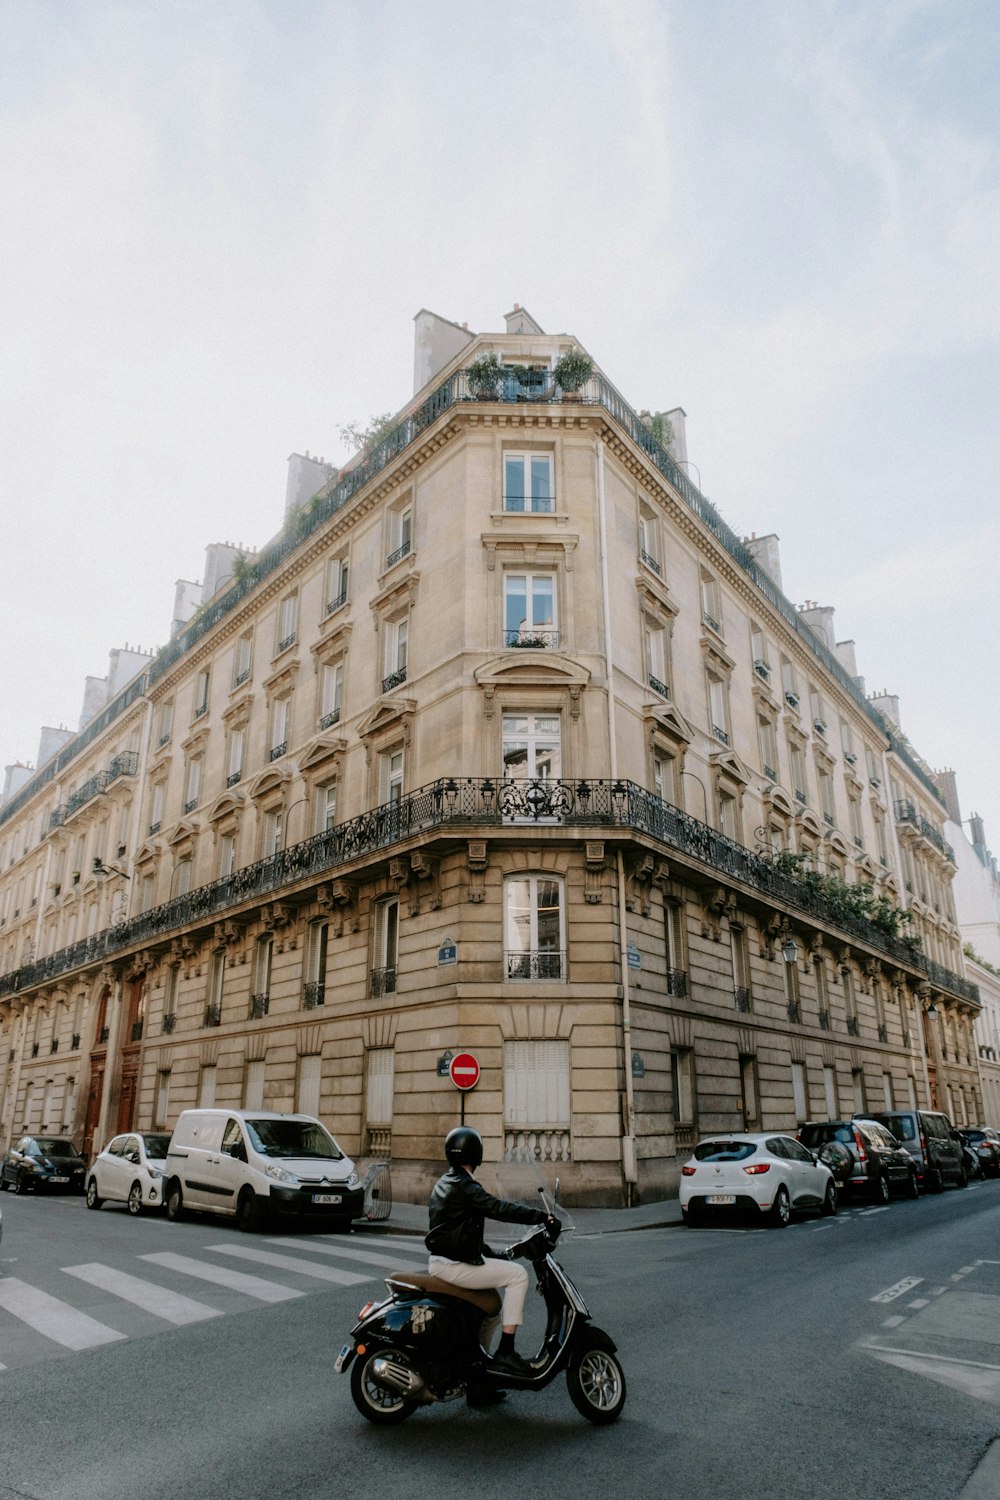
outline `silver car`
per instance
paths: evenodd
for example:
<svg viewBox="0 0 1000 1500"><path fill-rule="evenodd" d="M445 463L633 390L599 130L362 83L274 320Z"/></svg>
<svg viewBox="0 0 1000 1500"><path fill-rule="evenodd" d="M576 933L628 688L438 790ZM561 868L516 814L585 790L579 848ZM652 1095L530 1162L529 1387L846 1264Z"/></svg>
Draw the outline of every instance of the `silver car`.
<svg viewBox="0 0 1000 1500"><path fill-rule="evenodd" d="M115 1137L94 1160L87 1175L85 1192L87 1207L96 1211L105 1201L125 1203L130 1214L138 1215L146 1208L162 1208L164 1200L165 1167L170 1135L166 1133L132 1132Z"/></svg>

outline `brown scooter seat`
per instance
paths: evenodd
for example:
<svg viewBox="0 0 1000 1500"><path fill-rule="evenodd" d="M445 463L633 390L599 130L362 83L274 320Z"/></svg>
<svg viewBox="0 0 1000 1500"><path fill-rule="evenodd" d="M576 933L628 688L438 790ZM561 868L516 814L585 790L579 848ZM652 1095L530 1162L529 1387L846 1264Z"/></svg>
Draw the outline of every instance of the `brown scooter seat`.
<svg viewBox="0 0 1000 1500"><path fill-rule="evenodd" d="M386 1283L391 1291L415 1289L434 1295L451 1297L467 1301L476 1307L485 1317L498 1315L502 1304L500 1295L494 1288L474 1289L461 1287L431 1274L407 1271L388 1277Z"/></svg>

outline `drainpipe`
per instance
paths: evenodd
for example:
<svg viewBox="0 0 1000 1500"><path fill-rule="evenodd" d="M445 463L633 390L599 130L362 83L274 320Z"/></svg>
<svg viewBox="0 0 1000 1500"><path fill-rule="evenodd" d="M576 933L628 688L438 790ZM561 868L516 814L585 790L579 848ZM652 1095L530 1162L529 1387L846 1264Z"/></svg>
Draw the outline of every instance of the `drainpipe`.
<svg viewBox="0 0 1000 1500"><path fill-rule="evenodd" d="M634 1087L631 1066L631 1022L626 920L624 856L619 846L616 855L619 925L619 960L622 996L622 1032L625 1108L625 1128L622 1139L622 1160L627 1206L632 1205L637 1177ZM609 743L609 769L612 782L618 780L617 744L610 607L604 456L604 442L599 439L596 446L601 578Z"/></svg>

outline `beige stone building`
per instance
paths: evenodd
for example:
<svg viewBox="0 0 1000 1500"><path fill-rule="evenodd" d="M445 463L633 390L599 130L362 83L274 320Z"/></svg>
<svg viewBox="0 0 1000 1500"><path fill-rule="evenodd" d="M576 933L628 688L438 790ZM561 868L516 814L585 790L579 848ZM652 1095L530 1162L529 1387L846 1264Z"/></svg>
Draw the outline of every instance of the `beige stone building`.
<svg viewBox="0 0 1000 1500"><path fill-rule="evenodd" d="M557 361L580 347L515 309L501 333L477 335L426 312L417 316L416 394L386 437L302 505L298 479L282 532L249 563L221 573L215 593L89 726L0 807L0 1130L70 1130L87 1151L127 1127L166 1127L197 1102L318 1112L355 1157L390 1156L397 1194L420 1196L439 1166L441 1137L460 1115L446 1060L459 1049L475 1052L483 1072L465 1114L485 1135L489 1163L517 1145L557 1163L569 1201L612 1203L669 1193L694 1134L723 1127L792 1127L798 1120L939 1097L944 1082L975 1091L975 989L963 977L947 853L894 804L908 799L935 831L945 815L931 778L858 681L850 649L834 641L830 611L793 607L781 592L776 539L738 539L685 475L683 413L674 411L672 457L596 367L578 391L559 385ZM958 1055L928 1051L927 1007L954 1018ZM916 905L919 947L897 911ZM499 374L475 363L494 352Z"/></svg>

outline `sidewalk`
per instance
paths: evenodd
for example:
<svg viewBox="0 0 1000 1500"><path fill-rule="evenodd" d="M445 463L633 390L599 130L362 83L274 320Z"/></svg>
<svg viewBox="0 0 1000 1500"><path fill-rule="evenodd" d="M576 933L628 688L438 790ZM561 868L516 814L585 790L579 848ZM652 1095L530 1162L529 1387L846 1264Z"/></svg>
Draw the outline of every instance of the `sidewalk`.
<svg viewBox="0 0 1000 1500"><path fill-rule="evenodd" d="M629 1209L574 1208L566 1210L578 1235L598 1235L641 1230L680 1227L682 1220L678 1199L668 1199ZM407 1203L394 1203L390 1218L383 1222L356 1221L354 1229L366 1234L427 1234L427 1206Z"/></svg>

